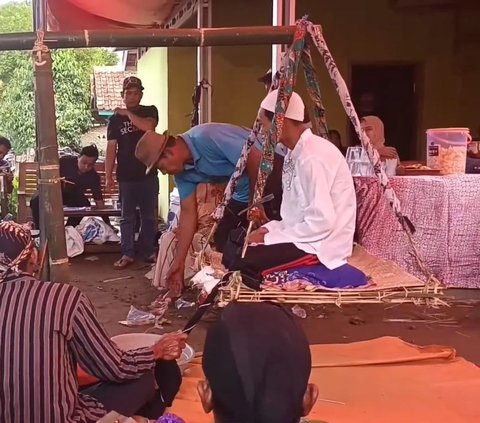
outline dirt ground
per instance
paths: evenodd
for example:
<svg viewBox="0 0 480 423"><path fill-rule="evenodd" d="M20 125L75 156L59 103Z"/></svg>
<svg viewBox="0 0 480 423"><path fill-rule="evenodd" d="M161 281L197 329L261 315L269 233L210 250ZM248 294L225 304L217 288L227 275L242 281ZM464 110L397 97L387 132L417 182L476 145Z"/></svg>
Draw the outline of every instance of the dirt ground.
<svg viewBox="0 0 480 423"><path fill-rule="evenodd" d="M302 306L307 311L307 318L299 319L311 343L343 343L370 339L382 336L397 336L408 342L420 345L438 344L451 346L455 348L460 355L480 366L480 302L472 300L450 301L450 306L434 309L409 304L401 305L384 304L374 305L347 305L340 308L334 305L310 307ZM125 319L131 305L144 309L156 298L158 292L144 276L150 268L142 263L135 264L126 270L121 271L113 269L112 264L117 257L113 255L102 254L96 256L96 261L88 261L89 256L82 256L73 260L71 265L72 283L84 291L91 299L96 307L99 318L111 336L123 333L144 331L163 333L149 326L130 328L120 325L117 321ZM171 308L166 316L173 323L165 327L165 332L181 329L196 308L178 309ZM196 351L201 351L209 318L195 328L188 341ZM128 276L129 279L108 282L104 280ZM394 323L387 319L398 319Z"/></svg>

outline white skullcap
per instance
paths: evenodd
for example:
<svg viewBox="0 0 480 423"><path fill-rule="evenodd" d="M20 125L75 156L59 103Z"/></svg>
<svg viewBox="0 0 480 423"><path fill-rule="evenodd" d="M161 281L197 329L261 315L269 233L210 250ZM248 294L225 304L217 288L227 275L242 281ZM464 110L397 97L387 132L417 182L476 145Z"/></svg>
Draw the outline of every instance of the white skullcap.
<svg viewBox="0 0 480 423"><path fill-rule="evenodd" d="M286 109L285 117L296 121L303 122L305 115L305 106L302 99L296 92L292 92L287 110ZM265 110L274 113L277 101L278 93L278 89L277 89L270 92L261 103L260 107Z"/></svg>

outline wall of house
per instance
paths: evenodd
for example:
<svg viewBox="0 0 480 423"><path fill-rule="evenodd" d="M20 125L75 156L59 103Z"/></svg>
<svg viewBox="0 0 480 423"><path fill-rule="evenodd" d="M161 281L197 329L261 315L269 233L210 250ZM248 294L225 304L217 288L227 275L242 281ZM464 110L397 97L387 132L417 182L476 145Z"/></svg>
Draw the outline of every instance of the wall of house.
<svg viewBox="0 0 480 423"><path fill-rule="evenodd" d="M212 119L218 122L227 122L249 126L253 123L260 102L264 93L263 85L255 81L270 68L271 47L267 46L241 46L237 47L212 47L212 79L213 84ZM169 127L171 131L179 133L189 128L190 124L190 114L193 109L191 98L196 82L196 48L169 48ZM240 1L224 0L213 0L213 27L257 25L271 25L271 2L263 0L244 0Z"/></svg>
<svg viewBox="0 0 480 423"><path fill-rule="evenodd" d="M424 155L424 132L427 128L451 126L468 126L476 133L479 125L478 104L480 97L480 58L478 41L470 40L468 46L456 36L457 13L446 10L420 10L400 11L392 8L390 0L370 0L366 1L346 0L297 0L297 17L308 13L312 21L322 25L326 40L342 74L349 84L351 64L415 63L419 65L420 77L418 86L420 101L418 113L418 157ZM218 47L213 49L213 95L212 116L214 121L226 121L242 125L251 125L264 92L263 86L255 80L270 67L270 46L250 46L246 47ZM189 118L184 116L192 111L191 96L195 83L195 49L169 49L169 127L174 132L184 131L189 125ZM271 0L213 0L213 23L215 27L255 25L268 25L271 21ZM339 100L320 59L315 54L315 62L319 75L323 98L327 109L329 125L340 130L343 139L347 138L348 123ZM477 24L480 19L478 12L469 11L461 16L464 21ZM298 90L305 95L304 85L301 77Z"/></svg>
<svg viewBox="0 0 480 423"><path fill-rule="evenodd" d="M168 48L168 84L169 96L168 119L168 128L170 133L175 134L181 133L185 131L190 127L190 123L193 106L191 98L196 84L196 48L184 47L180 48Z"/></svg>
<svg viewBox="0 0 480 423"><path fill-rule="evenodd" d="M159 113L159 122L157 126L156 131L160 133L164 132L168 127L169 94L168 79L168 52L167 48L151 48L144 54L138 62L137 69L137 73L142 82L145 89L142 101L143 105L155 105ZM169 207L169 203L170 181L168 176L159 174L160 187L159 202L159 211L162 218L166 220Z"/></svg>
<svg viewBox="0 0 480 423"><path fill-rule="evenodd" d="M168 109L169 103L168 99L169 95L168 78L168 48L149 48L138 62L137 69L137 73L145 88L142 103L146 105L155 105L159 112L159 122L157 128L157 132L164 132L168 127Z"/></svg>
<svg viewBox="0 0 480 423"><path fill-rule="evenodd" d="M477 108L464 108L463 103L477 103L480 96L480 73L475 75L467 69L458 67L456 60L459 49L456 39L456 16L453 11L443 10L419 10L401 11L393 9L389 0L370 0L366 2L354 2L346 0L337 0L333 2L326 0L297 0L297 16L308 12L313 21L322 24L325 38L341 72L348 83L351 64L379 64L401 62L418 64L421 71L418 88L420 100L418 115L417 155L422 158L425 153L425 130L429 128L466 126L476 130L479 123ZM327 79L323 66L317 56L315 62L320 72L324 97L327 107L329 124L342 130L342 136L347 134L347 120L332 86ZM471 60L480 64L479 55Z"/></svg>

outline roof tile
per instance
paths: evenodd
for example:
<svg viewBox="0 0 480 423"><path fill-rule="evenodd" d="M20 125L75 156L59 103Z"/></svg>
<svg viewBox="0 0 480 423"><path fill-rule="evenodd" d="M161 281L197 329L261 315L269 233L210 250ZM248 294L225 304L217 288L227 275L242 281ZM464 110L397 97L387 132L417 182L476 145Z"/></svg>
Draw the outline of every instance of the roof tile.
<svg viewBox="0 0 480 423"><path fill-rule="evenodd" d="M98 70L94 70L93 81L93 90L98 111L99 112L113 112L116 108L124 106L121 95L123 80L130 76L136 76L136 72L112 70L107 70L104 68Z"/></svg>

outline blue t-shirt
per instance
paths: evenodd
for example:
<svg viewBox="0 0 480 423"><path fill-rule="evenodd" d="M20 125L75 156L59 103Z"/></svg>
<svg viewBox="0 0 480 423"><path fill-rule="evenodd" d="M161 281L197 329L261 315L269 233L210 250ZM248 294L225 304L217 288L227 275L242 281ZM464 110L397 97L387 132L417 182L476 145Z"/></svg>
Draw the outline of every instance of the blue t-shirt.
<svg viewBox="0 0 480 423"><path fill-rule="evenodd" d="M203 183L224 183L228 182L234 171L244 145L248 139L249 131L235 125L219 123L208 123L195 126L181 136L191 151L195 164L185 166L185 170L174 178L182 201L194 193L198 184ZM237 185L233 198L238 201L247 203L249 199L249 178L245 171Z"/></svg>

